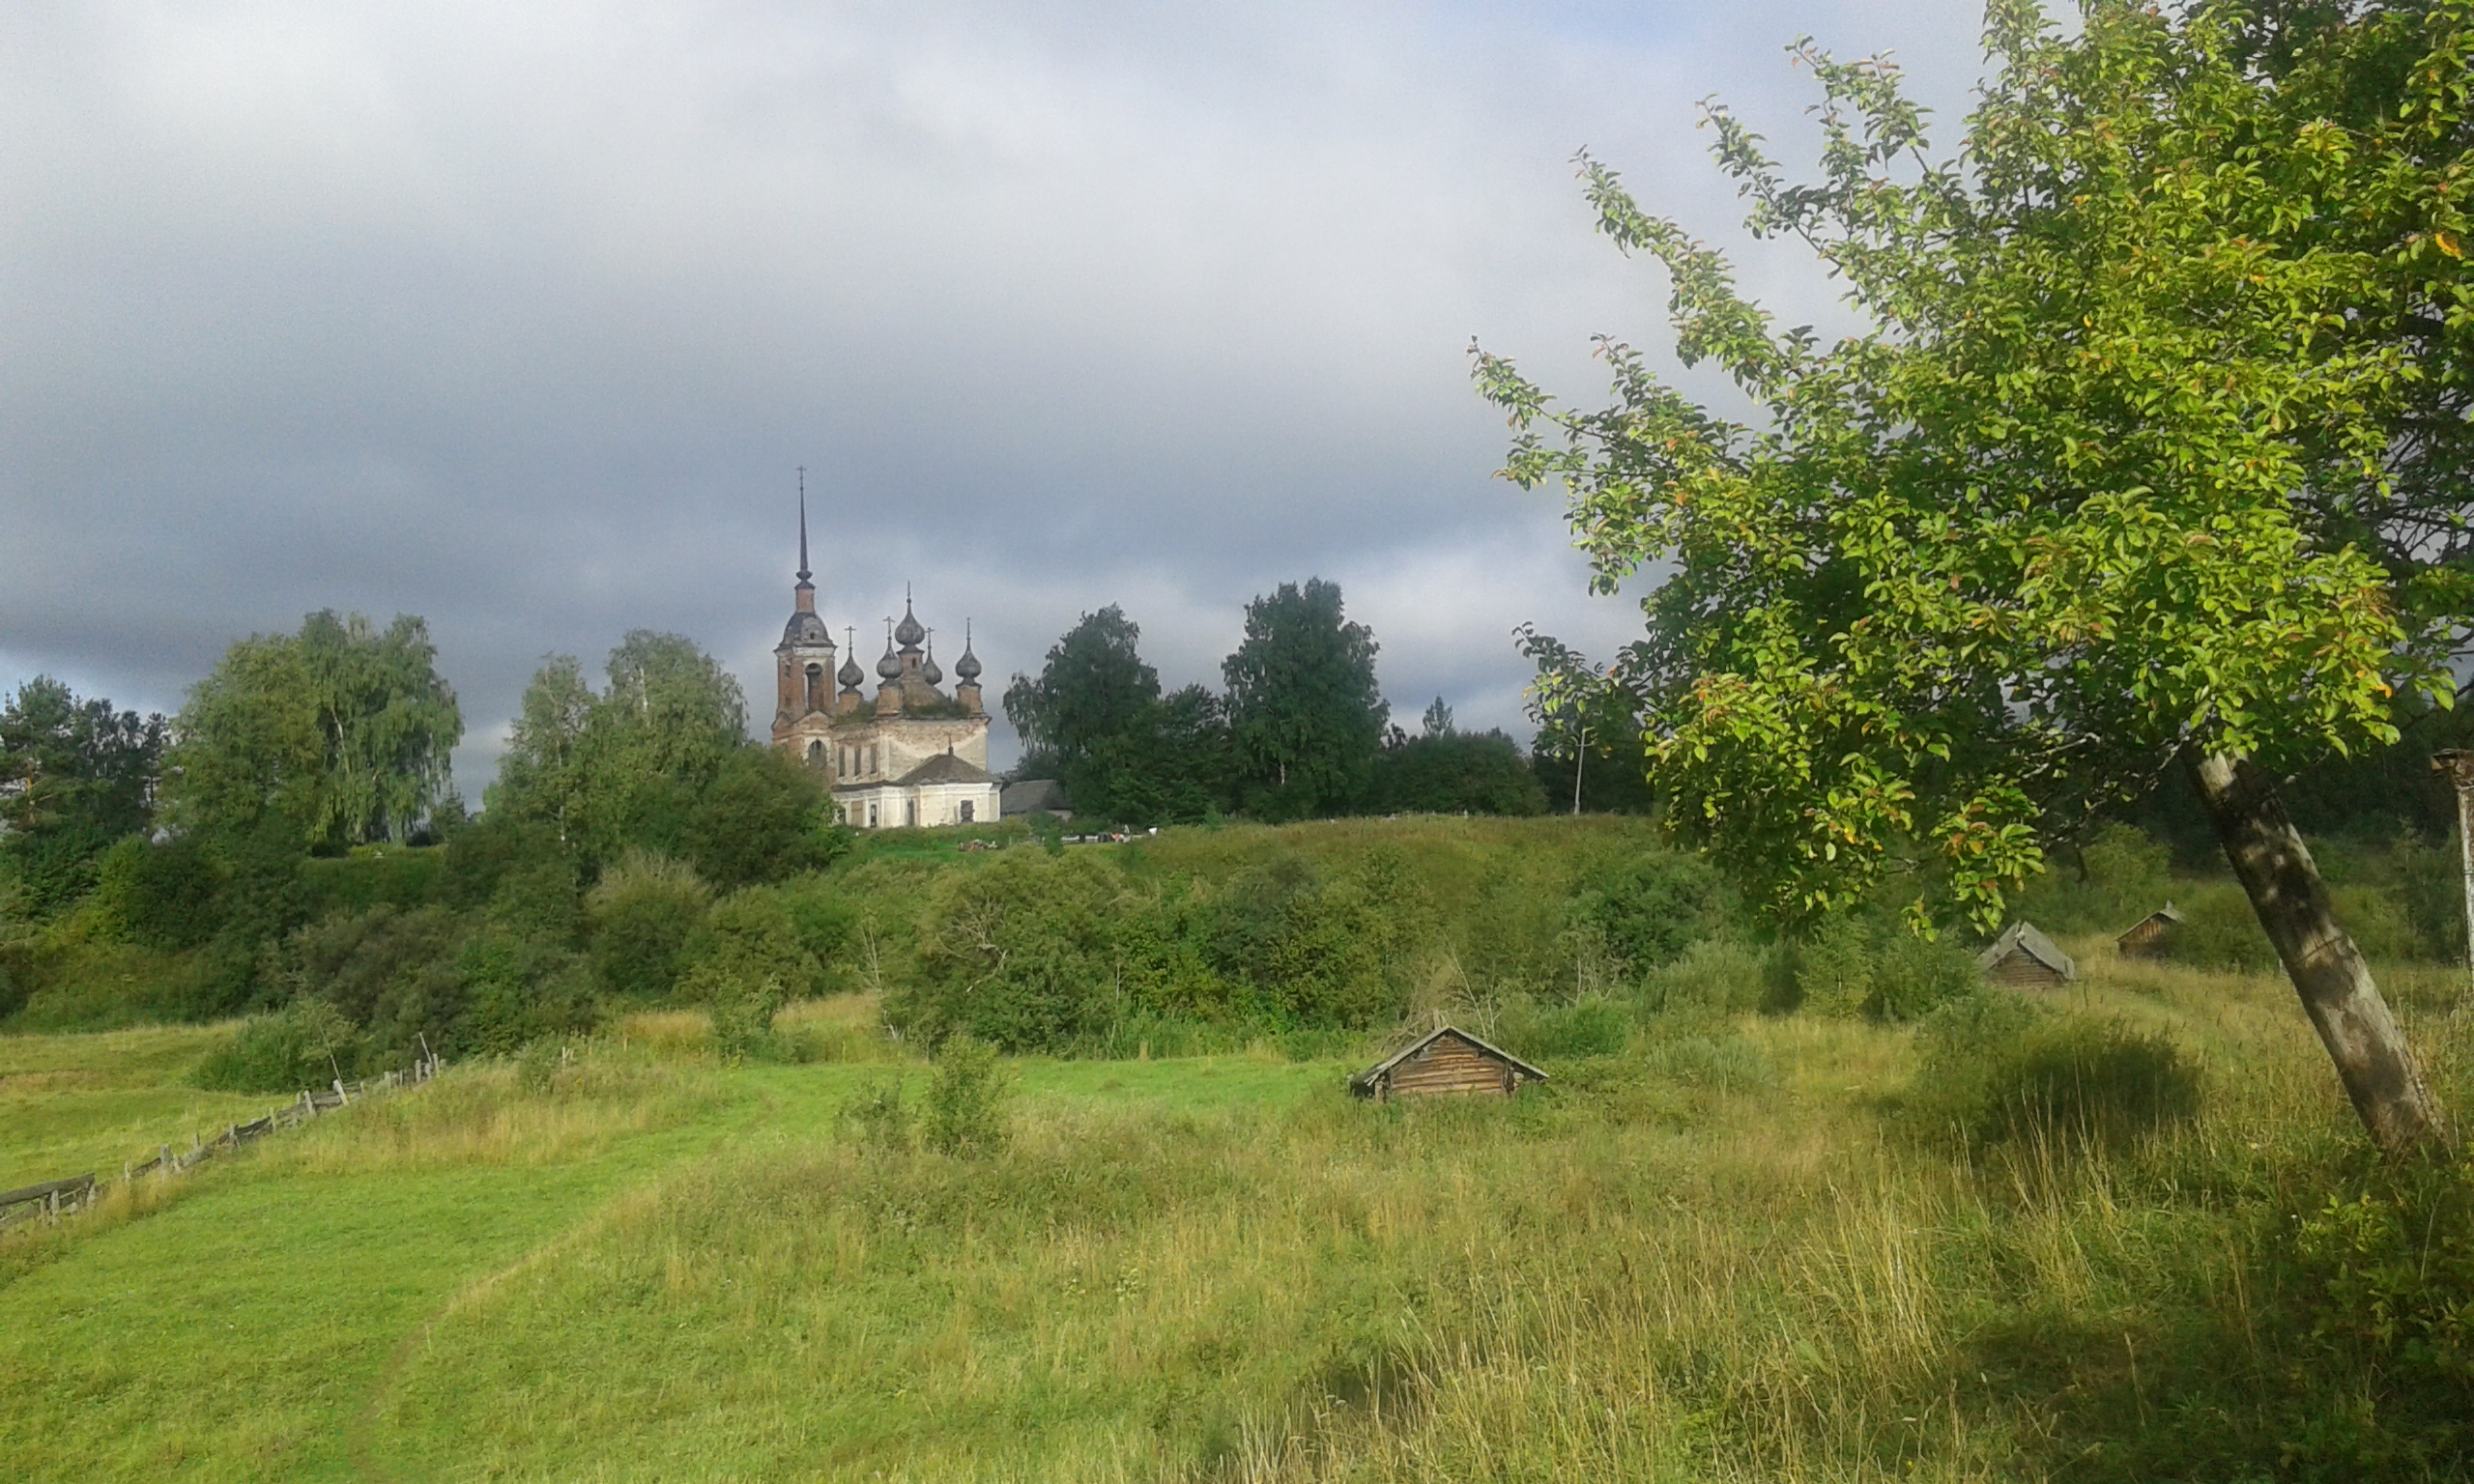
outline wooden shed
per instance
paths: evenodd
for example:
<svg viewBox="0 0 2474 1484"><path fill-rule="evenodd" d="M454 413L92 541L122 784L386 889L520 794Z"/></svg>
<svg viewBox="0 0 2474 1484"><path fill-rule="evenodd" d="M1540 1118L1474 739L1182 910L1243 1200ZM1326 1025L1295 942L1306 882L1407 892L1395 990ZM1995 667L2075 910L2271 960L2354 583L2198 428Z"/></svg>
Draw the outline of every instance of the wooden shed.
<svg viewBox="0 0 2474 1484"><path fill-rule="evenodd" d="M2164 952L2173 932L2184 920L2183 915L2168 900L2164 906L2120 934L2116 940L2120 956L2128 957L2157 957Z"/></svg>
<svg viewBox="0 0 2474 1484"><path fill-rule="evenodd" d="M1350 1079L1350 1089L1357 1096L1377 1100L1453 1094L1511 1096L1524 1082L1546 1079L1545 1072L1462 1031L1443 1025L1395 1054Z"/></svg>
<svg viewBox="0 0 2474 1484"><path fill-rule="evenodd" d="M1980 968L1991 982L2010 987L2050 988L2076 980L2075 961L2029 923L2022 921L2009 927L1977 959Z"/></svg>

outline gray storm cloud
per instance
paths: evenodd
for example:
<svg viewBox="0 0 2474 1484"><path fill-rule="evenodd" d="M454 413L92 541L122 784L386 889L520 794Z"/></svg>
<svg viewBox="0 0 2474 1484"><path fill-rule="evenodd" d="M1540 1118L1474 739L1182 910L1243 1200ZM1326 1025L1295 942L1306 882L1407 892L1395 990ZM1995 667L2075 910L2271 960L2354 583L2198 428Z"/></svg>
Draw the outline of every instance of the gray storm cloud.
<svg viewBox="0 0 2474 1484"><path fill-rule="evenodd" d="M1406 717L1442 693L1468 724L1517 727L1523 671L1507 636L1524 618L1604 651L1638 627L1629 600L1590 600L1551 501L1491 481L1505 433L1465 381L1472 334L1576 396L1593 392L1592 331L1660 343L1664 284L1593 237L1568 164L1582 144L1621 167L1650 201L1726 243L1741 207L1707 164L1693 102L1718 92L1799 159L1806 94L1780 48L1805 31L1846 54L1894 47L1951 129L1975 71L1975 10L1914 6L26 6L0 21L0 685L46 670L124 703L169 710L231 640L324 607L427 615L469 720L458 778L478 792L526 678L547 650L598 659L627 627L676 628L712 647L760 692L789 593L794 466L808 467L825 613L865 647L910 582L943 646L970 620L992 671L1028 669L1079 612L1121 602L1169 680L1215 679L1248 597L1310 574L1337 578L1379 638L1385 689ZM1792 322L1845 323L1832 287L1792 250L1743 255L1744 281Z"/></svg>

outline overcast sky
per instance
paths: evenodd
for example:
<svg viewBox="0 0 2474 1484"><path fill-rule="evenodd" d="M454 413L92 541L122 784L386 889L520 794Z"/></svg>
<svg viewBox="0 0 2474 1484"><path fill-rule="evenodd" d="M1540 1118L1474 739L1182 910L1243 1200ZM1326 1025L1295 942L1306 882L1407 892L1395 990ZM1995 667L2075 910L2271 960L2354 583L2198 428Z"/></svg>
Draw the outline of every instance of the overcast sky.
<svg viewBox="0 0 2474 1484"><path fill-rule="evenodd" d="M1088 609L1122 604L1167 682L1217 681L1250 596L1319 574L1377 636L1382 685L1404 725L1441 693L1466 725L1524 728L1511 627L1528 619L1601 654L1638 629L1632 599L1590 600L1553 499L1494 481L1506 432L1466 381L1472 336L1581 401L1599 391L1590 334L1663 344L1664 281L1593 236L1569 159L1584 145L1623 170L1647 202L1731 247L1743 208L1708 162L1694 102L1714 92L1802 161L1810 86L1782 49L1803 32L1845 55L1893 50L1952 138L1979 67L1974 4L1028 4L120 5L76 1L0 7L0 687L45 671L127 706L172 711L231 641L326 608L426 615L468 724L457 778L477 798L525 683L545 651L600 659L633 626L689 634L741 676L761 727L794 562L793 469L807 466L821 611L874 660L907 581L949 666L968 616L996 692ZM1844 323L1834 288L1793 250L1743 253L1744 281L1792 322Z"/></svg>

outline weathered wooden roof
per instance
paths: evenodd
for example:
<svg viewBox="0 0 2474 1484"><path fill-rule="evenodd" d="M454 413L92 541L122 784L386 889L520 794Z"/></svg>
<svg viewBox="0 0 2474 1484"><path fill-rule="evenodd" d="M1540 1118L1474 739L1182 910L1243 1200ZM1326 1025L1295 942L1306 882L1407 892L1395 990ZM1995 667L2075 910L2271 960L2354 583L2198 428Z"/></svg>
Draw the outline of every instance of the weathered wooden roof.
<svg viewBox="0 0 2474 1484"><path fill-rule="evenodd" d="M1442 1038L1451 1037L1460 1041L1482 1054L1510 1066L1525 1077L1538 1080L1549 1079L1544 1071L1467 1033L1448 1025L1441 1026L1419 1038L1391 1056L1352 1077L1349 1084L1354 1088L1371 1084L1375 1079Z"/></svg>
<svg viewBox="0 0 2474 1484"><path fill-rule="evenodd" d="M1989 970L2015 951L2021 952L2065 980L2076 979L2075 961L2030 923L2022 921L2011 926L1989 947L1977 956L1979 968Z"/></svg>
<svg viewBox="0 0 2474 1484"><path fill-rule="evenodd" d="M2169 899L2161 908L2142 919L2125 931L2123 935L2152 922L2162 922L2170 924L2179 924L2185 921L2185 917Z"/></svg>

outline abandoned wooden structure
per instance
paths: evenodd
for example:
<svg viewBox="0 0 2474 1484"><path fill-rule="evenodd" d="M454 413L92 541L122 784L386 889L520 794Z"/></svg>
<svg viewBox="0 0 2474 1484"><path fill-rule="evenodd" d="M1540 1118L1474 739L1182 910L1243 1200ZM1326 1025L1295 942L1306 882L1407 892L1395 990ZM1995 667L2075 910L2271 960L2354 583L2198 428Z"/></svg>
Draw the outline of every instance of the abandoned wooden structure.
<svg viewBox="0 0 2474 1484"><path fill-rule="evenodd" d="M1441 1026L1349 1081L1353 1094L1380 1101L1393 1099L1455 1094L1511 1097L1525 1081L1545 1080L1547 1073L1454 1027Z"/></svg>
<svg viewBox="0 0 2474 1484"><path fill-rule="evenodd" d="M1977 957L1978 966L1992 983L2011 987L2049 988L2076 980L2076 962L2031 924L2022 921L2010 927Z"/></svg>
<svg viewBox="0 0 2474 1484"><path fill-rule="evenodd" d="M2163 907L2140 921L2117 937L2118 952L2124 957L2151 957L2163 955L2175 929L2184 922L2184 916L2168 900Z"/></svg>

